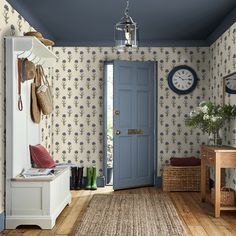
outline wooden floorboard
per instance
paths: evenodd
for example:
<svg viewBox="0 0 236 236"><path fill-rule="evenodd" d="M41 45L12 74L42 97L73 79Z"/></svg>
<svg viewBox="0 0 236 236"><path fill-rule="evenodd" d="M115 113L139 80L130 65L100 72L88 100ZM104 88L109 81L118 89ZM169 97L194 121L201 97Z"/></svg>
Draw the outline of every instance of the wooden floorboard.
<svg viewBox="0 0 236 236"><path fill-rule="evenodd" d="M169 194L184 224L188 236L211 236L236 235L236 212L222 212L221 217L216 219L213 215L213 207L208 203L202 203L200 200L200 193L194 192L173 192ZM40 228L31 226L23 226L19 227L15 230L4 230L0 235L15 236L66 236L71 235L75 226L89 203L89 202L94 194L136 194L147 193L152 194L161 192L161 189L153 187L147 187L115 191L114 192L110 186L105 188L99 188L95 191L84 190L72 191L72 201L70 205L65 208L57 219L55 227L51 230L41 230Z"/></svg>

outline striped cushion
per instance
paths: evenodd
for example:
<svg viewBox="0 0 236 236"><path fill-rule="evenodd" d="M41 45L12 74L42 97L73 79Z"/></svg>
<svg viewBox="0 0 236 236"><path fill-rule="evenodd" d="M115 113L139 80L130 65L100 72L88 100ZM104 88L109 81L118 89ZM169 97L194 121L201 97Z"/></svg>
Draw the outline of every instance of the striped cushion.
<svg viewBox="0 0 236 236"><path fill-rule="evenodd" d="M55 162L52 158L48 151L40 144L36 145L29 145L30 152L32 160L35 164L37 168L51 168L55 166Z"/></svg>

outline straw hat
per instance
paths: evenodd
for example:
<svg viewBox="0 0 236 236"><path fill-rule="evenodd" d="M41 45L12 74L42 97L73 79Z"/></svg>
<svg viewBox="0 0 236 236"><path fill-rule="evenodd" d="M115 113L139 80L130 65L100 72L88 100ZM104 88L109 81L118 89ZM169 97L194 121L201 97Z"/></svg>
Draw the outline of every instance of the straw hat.
<svg viewBox="0 0 236 236"><path fill-rule="evenodd" d="M22 61L21 72L21 78L23 83L26 80L31 80L35 78L36 74L36 68L34 63L30 61L26 58L25 57Z"/></svg>
<svg viewBox="0 0 236 236"><path fill-rule="evenodd" d="M31 32L24 33L24 36L33 36L40 40L45 46L53 46L55 43L52 41L48 39L47 38L46 40L40 32L33 31L29 31Z"/></svg>

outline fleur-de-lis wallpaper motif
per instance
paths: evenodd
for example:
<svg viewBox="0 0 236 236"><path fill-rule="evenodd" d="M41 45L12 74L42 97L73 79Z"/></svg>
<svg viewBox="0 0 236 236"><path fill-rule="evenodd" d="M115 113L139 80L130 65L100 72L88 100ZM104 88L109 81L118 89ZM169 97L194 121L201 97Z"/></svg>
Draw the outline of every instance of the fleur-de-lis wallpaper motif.
<svg viewBox="0 0 236 236"><path fill-rule="evenodd" d="M159 170L163 164L168 163L171 156L199 156L199 145L206 141L207 136L202 134L199 130L190 130L186 128L184 123L187 115L200 101L210 98L210 94L206 96L203 88L209 87L209 69L210 63L209 52L209 48L160 48L156 47L150 48L145 47L140 48L133 52L127 51L123 53L118 53L114 48L108 47L54 47L53 51L59 58L54 68L54 75L53 79L54 91L53 139L53 143L57 143L54 153L54 158L59 162L64 160L86 166L96 164L99 170L99 174L103 174L103 80L103 62L106 60L156 61L158 66L157 89L157 101L158 113L157 117L158 135L158 150L157 157ZM180 95L176 94L169 89L167 81L167 75L173 67L182 64L187 64L197 71L199 79L198 86L193 93L186 95ZM78 151L78 155L72 155L68 150Z"/></svg>
<svg viewBox="0 0 236 236"><path fill-rule="evenodd" d="M210 68L210 80L211 98L217 103L222 103L223 87L223 77L232 73L236 71L236 22L231 27L212 44L210 48L210 59L211 63ZM236 147L236 119L231 119L225 126L222 130L222 136L224 139L224 144ZM236 169L226 169L226 174L227 186L236 189ZM236 94L229 94L225 93L225 103L230 105L236 104Z"/></svg>

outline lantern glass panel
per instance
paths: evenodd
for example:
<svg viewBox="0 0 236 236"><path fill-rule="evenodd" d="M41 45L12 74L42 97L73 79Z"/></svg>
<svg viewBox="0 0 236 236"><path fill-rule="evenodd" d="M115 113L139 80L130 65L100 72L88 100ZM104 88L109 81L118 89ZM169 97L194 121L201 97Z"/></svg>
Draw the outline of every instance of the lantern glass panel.
<svg viewBox="0 0 236 236"><path fill-rule="evenodd" d="M138 45L138 36L137 31L138 31L136 22L134 23L128 22L130 23L125 22L125 23L120 22L115 25L115 46L118 48L124 48L124 47L128 48L135 47L135 49Z"/></svg>

